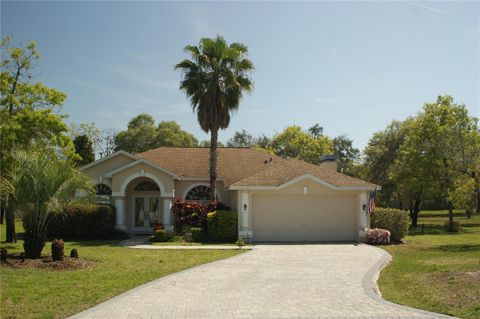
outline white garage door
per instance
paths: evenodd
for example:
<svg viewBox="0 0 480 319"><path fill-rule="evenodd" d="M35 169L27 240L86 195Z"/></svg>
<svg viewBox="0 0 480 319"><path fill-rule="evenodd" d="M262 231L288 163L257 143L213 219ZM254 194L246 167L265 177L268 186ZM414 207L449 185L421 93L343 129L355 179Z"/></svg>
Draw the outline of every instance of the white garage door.
<svg viewBox="0 0 480 319"><path fill-rule="evenodd" d="M253 195L253 210L252 214L253 238L256 242L265 241L357 241L357 232L356 199L355 195L321 196L279 195Z"/></svg>

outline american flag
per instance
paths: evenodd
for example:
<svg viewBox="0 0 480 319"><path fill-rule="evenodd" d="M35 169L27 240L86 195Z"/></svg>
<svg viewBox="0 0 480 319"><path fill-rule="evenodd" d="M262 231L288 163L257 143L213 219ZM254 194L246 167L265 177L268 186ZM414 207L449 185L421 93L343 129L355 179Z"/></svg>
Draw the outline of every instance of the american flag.
<svg viewBox="0 0 480 319"><path fill-rule="evenodd" d="M377 191L375 187L375 190L370 192L369 198L367 206L366 213L369 214L373 213L374 210L376 206L375 203L376 193Z"/></svg>

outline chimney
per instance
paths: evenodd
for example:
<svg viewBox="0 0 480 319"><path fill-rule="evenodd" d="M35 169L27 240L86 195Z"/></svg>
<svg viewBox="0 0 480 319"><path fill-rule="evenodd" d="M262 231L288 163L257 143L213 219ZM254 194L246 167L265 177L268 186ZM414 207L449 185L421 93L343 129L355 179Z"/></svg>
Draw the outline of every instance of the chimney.
<svg viewBox="0 0 480 319"><path fill-rule="evenodd" d="M331 154L329 155L323 155L320 157L320 161L319 166L321 166L321 167L335 171L337 171L337 156L335 155Z"/></svg>

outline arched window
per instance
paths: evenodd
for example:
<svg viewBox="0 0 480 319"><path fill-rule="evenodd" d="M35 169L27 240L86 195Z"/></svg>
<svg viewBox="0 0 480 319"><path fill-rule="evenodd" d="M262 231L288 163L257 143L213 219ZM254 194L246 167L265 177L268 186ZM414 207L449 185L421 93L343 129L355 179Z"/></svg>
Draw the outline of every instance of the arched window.
<svg viewBox="0 0 480 319"><path fill-rule="evenodd" d="M141 182L135 186L134 191L160 191L160 190L157 184L149 181L143 181L145 182Z"/></svg>
<svg viewBox="0 0 480 319"><path fill-rule="evenodd" d="M210 198L210 187L204 185L200 185L194 187L190 189L185 197L185 200L187 200L208 201Z"/></svg>
<svg viewBox="0 0 480 319"><path fill-rule="evenodd" d="M106 195L110 196L112 195L112 191L110 187L109 186L102 183L103 184L96 184L94 188L97 195Z"/></svg>

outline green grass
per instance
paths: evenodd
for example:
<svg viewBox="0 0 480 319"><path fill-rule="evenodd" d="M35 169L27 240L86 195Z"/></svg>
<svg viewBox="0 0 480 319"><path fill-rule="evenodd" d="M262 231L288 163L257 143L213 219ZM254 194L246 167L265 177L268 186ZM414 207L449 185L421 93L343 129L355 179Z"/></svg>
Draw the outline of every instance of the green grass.
<svg viewBox="0 0 480 319"><path fill-rule="evenodd" d="M70 249L77 248L81 258L98 261L96 268L72 271L54 271L35 269L13 269L5 265L0 265L0 318L64 318L108 299L125 291L157 278L201 264L236 255L242 252L238 250L147 250L125 248L116 246L117 241L87 241L83 242L68 242L65 246L65 253L69 254ZM19 252L23 250L21 240L15 244L5 244L5 225L1 225L0 232L3 247L7 248L11 252ZM46 244L43 254L49 254L50 243ZM22 232L21 225L17 222L17 232Z"/></svg>
<svg viewBox="0 0 480 319"><path fill-rule="evenodd" d="M448 233L443 230L444 222L448 220L447 211L426 211L420 213L419 226L425 225L424 233L421 232L421 227L411 231L404 245L388 246L384 247L393 257L392 262L381 274L378 284L384 298L393 302L422 309L451 315L464 318L480 318L480 215L475 215L470 219L460 212L455 213L455 220L460 221L461 228L459 233Z"/></svg>

